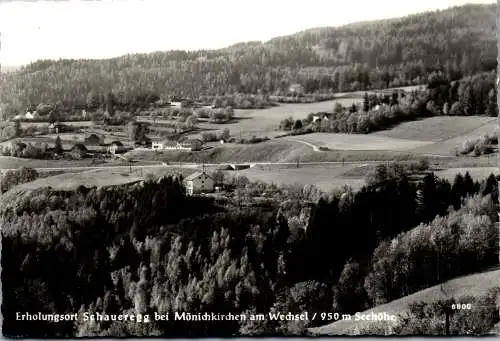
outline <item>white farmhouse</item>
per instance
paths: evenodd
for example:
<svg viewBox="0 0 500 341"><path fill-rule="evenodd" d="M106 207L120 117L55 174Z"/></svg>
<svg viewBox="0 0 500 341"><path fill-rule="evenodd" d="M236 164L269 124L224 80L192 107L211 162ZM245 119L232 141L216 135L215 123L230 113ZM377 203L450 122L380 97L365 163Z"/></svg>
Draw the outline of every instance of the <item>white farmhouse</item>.
<svg viewBox="0 0 500 341"><path fill-rule="evenodd" d="M185 182L186 192L189 195L200 193L209 193L214 191L214 187L215 183L213 178L209 176L204 172L197 172L185 178Z"/></svg>
<svg viewBox="0 0 500 341"><path fill-rule="evenodd" d="M152 150L185 150L194 151L201 150L202 142L198 140L186 140L181 142L164 140L165 141L152 141Z"/></svg>

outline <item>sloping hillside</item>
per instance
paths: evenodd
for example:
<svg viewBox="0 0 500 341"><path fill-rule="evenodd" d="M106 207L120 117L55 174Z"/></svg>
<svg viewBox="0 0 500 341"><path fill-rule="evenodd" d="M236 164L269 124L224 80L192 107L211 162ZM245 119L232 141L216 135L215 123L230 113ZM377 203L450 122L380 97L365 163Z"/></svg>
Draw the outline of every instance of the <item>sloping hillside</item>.
<svg viewBox="0 0 500 341"><path fill-rule="evenodd" d="M405 313L408 309L408 305L417 301L432 302L441 299L446 299L452 297L459 298L463 296L471 296L478 297L486 294L490 288L500 287L500 269L471 275L454 279L447 282L444 285L446 289L446 294L442 291L443 286L439 285L426 289L402 298L366 311L363 313L382 313L384 312L395 315ZM352 320L340 321L327 325L310 329L311 333L317 335L347 335L352 334L355 329L362 330L368 328L371 323L379 324L392 322L382 322L356 321Z"/></svg>
<svg viewBox="0 0 500 341"><path fill-rule="evenodd" d="M219 95L238 92L243 93L286 93L291 83L301 83L307 92L332 90L336 92L418 84L425 82L429 74L437 68L454 79L483 70L493 70L496 66L496 4L486 5L469 5L436 12L418 14L397 19L358 23L336 28L317 28L291 35L272 39L266 43L256 42L237 44L224 49L207 51L173 51L131 55L105 60L80 60L40 61L32 64L15 73L2 75L0 101L19 106L44 102L55 103L59 101L82 105L100 98L110 90L119 94L118 102L125 103L140 101L164 94L182 96Z"/></svg>

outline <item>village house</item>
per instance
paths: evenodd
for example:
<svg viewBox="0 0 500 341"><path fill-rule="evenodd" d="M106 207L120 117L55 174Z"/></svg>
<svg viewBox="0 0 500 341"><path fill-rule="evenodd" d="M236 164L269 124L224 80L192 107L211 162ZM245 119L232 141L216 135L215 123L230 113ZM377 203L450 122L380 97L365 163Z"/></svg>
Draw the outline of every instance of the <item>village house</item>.
<svg viewBox="0 0 500 341"><path fill-rule="evenodd" d="M49 123L48 129L49 133L59 133L61 131L62 125L59 123L51 123L50 125Z"/></svg>
<svg viewBox="0 0 500 341"><path fill-rule="evenodd" d="M24 117L24 119L29 120L38 119L39 117L38 113L36 112L38 111L33 111L35 112L27 112Z"/></svg>
<svg viewBox="0 0 500 341"><path fill-rule="evenodd" d="M185 140L181 142L175 141L163 140L165 141L154 141L152 144L152 150L183 150L196 151L201 150L202 144L201 140Z"/></svg>
<svg viewBox="0 0 500 341"><path fill-rule="evenodd" d="M329 121L329 119L328 114L324 114L323 116L319 115L317 115L313 116L313 118L312 122L315 123L319 123L323 120L325 121Z"/></svg>
<svg viewBox="0 0 500 341"><path fill-rule="evenodd" d="M185 182L186 194L190 195L202 193L210 193L214 191L215 182L213 178L208 175L204 172L197 172L186 177L184 181Z"/></svg>

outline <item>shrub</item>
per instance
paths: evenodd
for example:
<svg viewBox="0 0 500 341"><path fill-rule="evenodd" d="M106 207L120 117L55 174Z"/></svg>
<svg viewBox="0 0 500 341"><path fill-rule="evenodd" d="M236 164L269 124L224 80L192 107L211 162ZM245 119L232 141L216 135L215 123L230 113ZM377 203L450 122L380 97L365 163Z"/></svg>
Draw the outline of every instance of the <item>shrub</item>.
<svg viewBox="0 0 500 341"><path fill-rule="evenodd" d="M468 154L474 150L475 146L475 141L465 140L462 145L462 149L461 149L460 153L464 155L467 154Z"/></svg>
<svg viewBox="0 0 500 341"><path fill-rule="evenodd" d="M280 130L290 131L292 129L294 122L293 118L292 117L288 117L280 122Z"/></svg>
<svg viewBox="0 0 500 341"><path fill-rule="evenodd" d="M217 137L217 135L213 132L205 132L203 133L202 134L202 138L204 142L213 142L218 140Z"/></svg>

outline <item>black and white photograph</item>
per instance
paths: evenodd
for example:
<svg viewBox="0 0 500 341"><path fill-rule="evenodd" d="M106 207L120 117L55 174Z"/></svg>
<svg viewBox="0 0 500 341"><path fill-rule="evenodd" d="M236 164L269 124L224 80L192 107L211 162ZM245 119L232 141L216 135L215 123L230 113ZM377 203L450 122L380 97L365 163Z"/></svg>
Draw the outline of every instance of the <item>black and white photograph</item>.
<svg viewBox="0 0 500 341"><path fill-rule="evenodd" d="M347 1L227 0L0 0L0 195L2 336L9 338L148 337L172 338L366 336L468 336L500 335L499 111L497 2L489 0L351 0Z"/></svg>

